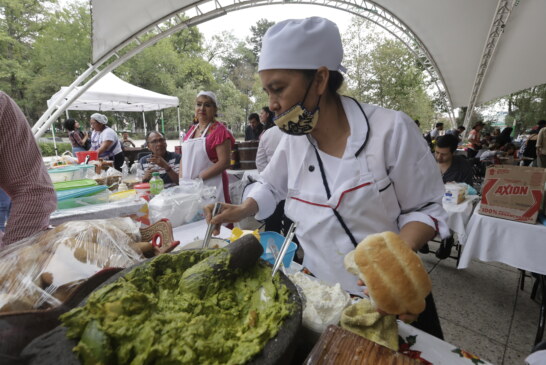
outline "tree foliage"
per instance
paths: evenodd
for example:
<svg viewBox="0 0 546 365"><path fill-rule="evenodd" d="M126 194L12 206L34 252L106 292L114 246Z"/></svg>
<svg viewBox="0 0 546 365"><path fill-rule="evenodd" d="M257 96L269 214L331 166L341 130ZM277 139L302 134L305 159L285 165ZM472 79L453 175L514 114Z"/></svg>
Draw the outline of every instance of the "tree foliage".
<svg viewBox="0 0 546 365"><path fill-rule="evenodd" d="M434 118L434 111L432 99L426 92L427 85L423 71L418 65L412 53L401 43L395 40L379 36L372 31L372 27L369 21L354 17L352 23L344 38L345 44L348 73L350 80L348 84L348 92L358 99L390 109L401 110L414 119L429 121Z"/></svg>

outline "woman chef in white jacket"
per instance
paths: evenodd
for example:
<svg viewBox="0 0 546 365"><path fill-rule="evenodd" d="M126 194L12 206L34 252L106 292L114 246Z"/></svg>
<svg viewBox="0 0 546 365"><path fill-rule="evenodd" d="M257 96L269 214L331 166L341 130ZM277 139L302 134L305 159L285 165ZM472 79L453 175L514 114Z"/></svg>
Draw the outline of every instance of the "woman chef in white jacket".
<svg viewBox="0 0 546 365"><path fill-rule="evenodd" d="M413 120L403 113L357 102L352 98L341 96L336 92L344 81L340 72L343 52L338 26L326 19L315 17L307 19L283 21L271 27L264 36L259 63L259 74L263 87L269 98L269 107L276 114L275 122L288 136L282 139L269 164L261 174L262 181L251 186L242 205L222 205L220 213L211 220L215 224L239 221L245 217L255 215L256 219L264 219L274 211L277 202L286 198L285 215L298 223L296 234L304 251L304 265L317 277L327 282L339 282L346 291L361 295L363 289L357 285L357 279L344 268L343 257L368 235L385 231L398 232L412 249L417 250L439 232L443 237L449 235L445 213L441 203L444 187L434 159ZM432 298L428 297L426 310L421 314L418 327L438 337L443 337ZM210 220L210 206L206 214Z"/></svg>

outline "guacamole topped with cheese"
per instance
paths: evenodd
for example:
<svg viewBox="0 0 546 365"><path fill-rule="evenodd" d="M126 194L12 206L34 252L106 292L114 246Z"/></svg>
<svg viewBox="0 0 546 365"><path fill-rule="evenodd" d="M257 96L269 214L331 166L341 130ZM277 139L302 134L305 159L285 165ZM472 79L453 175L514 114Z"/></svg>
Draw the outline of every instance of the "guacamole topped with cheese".
<svg viewBox="0 0 546 365"><path fill-rule="evenodd" d="M219 259L226 259L226 249L204 251L183 251L178 254L160 256L145 265L139 266L117 281L98 290L91 295L85 305L72 310L61 317L64 326L68 328L68 337L80 341L74 349L83 364L243 364L260 352L268 341L275 336L284 320L293 310L288 289L281 283L278 275L272 280L270 267L260 262L246 270L233 270L230 274L215 275L211 272L209 281L200 292L187 289L183 279L183 273L211 255L218 255Z"/></svg>

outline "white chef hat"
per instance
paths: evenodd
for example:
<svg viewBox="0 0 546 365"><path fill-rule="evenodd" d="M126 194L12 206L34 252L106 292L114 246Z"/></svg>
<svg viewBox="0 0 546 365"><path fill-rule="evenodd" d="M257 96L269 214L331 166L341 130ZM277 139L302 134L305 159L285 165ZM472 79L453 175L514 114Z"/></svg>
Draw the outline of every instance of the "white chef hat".
<svg viewBox="0 0 546 365"><path fill-rule="evenodd" d="M269 28L262 40L262 47L259 59L258 71L273 69L317 69L324 66L333 71L340 71L345 72L346 70L341 64L343 56L343 49L340 35L337 25L328 19L317 17L312 17L304 19L293 19L282 21Z"/></svg>
<svg viewBox="0 0 546 365"><path fill-rule="evenodd" d="M200 96L206 96L210 98L214 103L217 108L218 106L217 98L216 96L213 92L209 91L201 91L197 94L196 98Z"/></svg>
<svg viewBox="0 0 546 365"><path fill-rule="evenodd" d="M93 113L90 118L93 119L98 122L105 125L107 124L108 120L106 116L102 114L98 113Z"/></svg>

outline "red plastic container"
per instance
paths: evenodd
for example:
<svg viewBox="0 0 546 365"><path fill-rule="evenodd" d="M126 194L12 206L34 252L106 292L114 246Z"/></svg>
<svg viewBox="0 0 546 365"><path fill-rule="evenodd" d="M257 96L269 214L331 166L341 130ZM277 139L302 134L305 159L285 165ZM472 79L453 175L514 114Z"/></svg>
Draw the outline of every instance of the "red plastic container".
<svg viewBox="0 0 546 365"><path fill-rule="evenodd" d="M137 196L144 198L147 201L151 200L150 199L150 184L148 183L139 183L141 184L137 184L133 187L136 192Z"/></svg>
<svg viewBox="0 0 546 365"><path fill-rule="evenodd" d="M78 159L78 163L82 163L85 162L86 156L90 156L89 160L98 160L98 152L96 151L82 151L76 153Z"/></svg>

